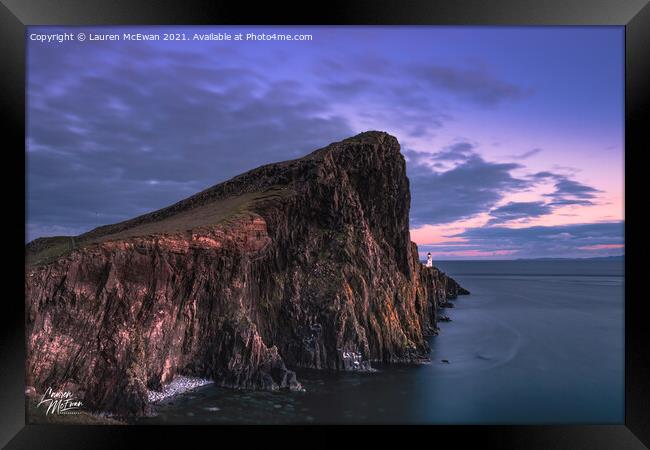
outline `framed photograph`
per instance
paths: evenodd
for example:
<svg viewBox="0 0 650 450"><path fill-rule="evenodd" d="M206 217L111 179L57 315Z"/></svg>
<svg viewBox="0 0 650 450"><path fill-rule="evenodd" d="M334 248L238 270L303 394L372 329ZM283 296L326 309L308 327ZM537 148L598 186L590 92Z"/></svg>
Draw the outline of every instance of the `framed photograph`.
<svg viewBox="0 0 650 450"><path fill-rule="evenodd" d="M279 430L323 434L361 426L416 431L449 445L477 444L489 448L645 448L650 442L647 335L640 286L642 265L627 263L643 249L634 198L647 136L649 8L646 1L610 2L337 2L304 10L217 2L3 2L1 9L3 108L12 144L5 147L11 245L3 343L2 444L9 448L117 448L133 446L136 434L151 439L148 445L185 445L190 436L247 430L263 439Z"/></svg>

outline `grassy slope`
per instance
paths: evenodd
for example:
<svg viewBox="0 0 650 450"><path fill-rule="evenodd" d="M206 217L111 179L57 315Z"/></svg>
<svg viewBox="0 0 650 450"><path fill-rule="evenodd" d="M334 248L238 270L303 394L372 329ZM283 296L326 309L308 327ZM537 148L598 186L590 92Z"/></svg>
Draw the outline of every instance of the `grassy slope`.
<svg viewBox="0 0 650 450"><path fill-rule="evenodd" d="M126 221L111 225L100 227L75 237L63 236L36 239L27 245L26 252L26 264L31 265L37 265L46 264L66 255L74 249L110 240L124 239L141 236L188 231L196 228L221 224L226 224L233 218L254 212L256 204L261 201L284 197L291 193L289 189L271 188L261 192L254 192L231 196L170 214L160 214L167 208Z"/></svg>
<svg viewBox="0 0 650 450"><path fill-rule="evenodd" d="M333 143L301 158L265 165L237 176L225 182L207 189L168 207L119 223L99 227L79 236L59 236L36 239L26 245L26 265L40 265L49 263L69 253L74 249L109 240L163 233L169 233L189 230L203 226L222 224L238 215L253 212L258 201L290 195L294 192L288 187L290 180L286 179L277 184L279 174L290 172L291 167L302 164L309 165L323 158L330 150L349 142L375 141L378 134L386 135L382 132L366 132L337 143ZM234 190L228 191L229 186Z"/></svg>

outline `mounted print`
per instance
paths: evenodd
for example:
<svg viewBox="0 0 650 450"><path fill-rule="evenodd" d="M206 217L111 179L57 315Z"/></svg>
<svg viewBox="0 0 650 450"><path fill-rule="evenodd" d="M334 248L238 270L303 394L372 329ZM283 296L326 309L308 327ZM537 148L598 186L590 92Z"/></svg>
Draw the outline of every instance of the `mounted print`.
<svg viewBox="0 0 650 450"><path fill-rule="evenodd" d="M83 424L620 424L624 423L624 27L367 26L27 26L25 321L26 332L25 395L28 423Z"/></svg>

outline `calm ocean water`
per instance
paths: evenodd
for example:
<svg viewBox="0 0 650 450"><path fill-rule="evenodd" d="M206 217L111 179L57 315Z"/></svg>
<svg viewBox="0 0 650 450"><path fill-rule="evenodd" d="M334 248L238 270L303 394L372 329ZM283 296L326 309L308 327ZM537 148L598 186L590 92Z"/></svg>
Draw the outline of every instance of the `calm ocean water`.
<svg viewBox="0 0 650 450"><path fill-rule="evenodd" d="M170 402L157 406L157 416L138 421L144 423L164 423L333 424L340 423L465 424L519 424L622 423L624 419L624 272L622 261L559 260L555 261L448 261L434 263L473 293L455 300L455 308L443 310L453 321L440 324L441 334L431 338L431 364L416 366L383 366L376 373L348 374L314 371L297 371L307 393L232 391L210 385L177 397Z"/></svg>

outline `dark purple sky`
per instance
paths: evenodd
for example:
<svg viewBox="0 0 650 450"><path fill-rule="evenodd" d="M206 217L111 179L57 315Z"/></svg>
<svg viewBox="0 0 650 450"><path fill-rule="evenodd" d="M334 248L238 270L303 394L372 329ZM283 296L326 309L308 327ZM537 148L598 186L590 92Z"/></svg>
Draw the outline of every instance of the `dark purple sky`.
<svg viewBox="0 0 650 450"><path fill-rule="evenodd" d="M120 221L167 205L260 164L294 158L329 143L369 129L386 130L400 139L412 188L411 231L422 252L432 251L437 259L600 256L623 253L623 53L623 27L274 27L127 27L30 27L28 34L27 238L80 233L102 224ZM32 40L32 35L64 32L93 34L154 33L185 33L188 42L71 41L50 43ZM311 41L194 41L192 36L211 32L312 34Z"/></svg>

